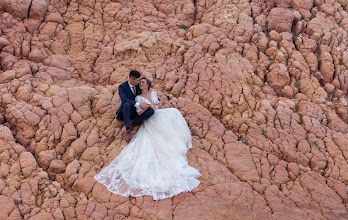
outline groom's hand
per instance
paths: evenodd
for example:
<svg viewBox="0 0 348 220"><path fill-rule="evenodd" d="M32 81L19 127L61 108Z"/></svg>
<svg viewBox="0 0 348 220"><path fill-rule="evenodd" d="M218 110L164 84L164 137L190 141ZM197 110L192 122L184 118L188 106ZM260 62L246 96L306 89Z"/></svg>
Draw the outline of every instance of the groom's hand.
<svg viewBox="0 0 348 220"><path fill-rule="evenodd" d="M144 102L143 102L141 103L140 103L139 107L144 110L148 108L150 105Z"/></svg>

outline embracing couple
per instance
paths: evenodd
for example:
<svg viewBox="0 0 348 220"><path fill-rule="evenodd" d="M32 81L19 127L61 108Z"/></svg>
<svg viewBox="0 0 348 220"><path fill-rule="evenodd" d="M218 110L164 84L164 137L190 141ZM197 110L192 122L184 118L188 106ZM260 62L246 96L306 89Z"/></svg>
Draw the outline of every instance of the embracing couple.
<svg viewBox="0 0 348 220"><path fill-rule="evenodd" d="M198 170L188 165L186 154L187 150L192 148L190 131L185 120L179 111L174 108L161 109L163 103L157 96L156 92L151 89L151 84L150 80L141 76L138 71L132 70L129 74L129 80L123 83L119 87L119 93L121 100L121 105L116 114L118 120L124 120L126 128L126 133L125 137L128 144L114 160L94 177L98 182L104 184L108 190L116 194L126 196L139 196L150 195L155 200L171 197L185 191L189 191L198 186L200 182L196 178L201 175ZM131 131L134 126L141 124L137 133L132 140Z"/></svg>

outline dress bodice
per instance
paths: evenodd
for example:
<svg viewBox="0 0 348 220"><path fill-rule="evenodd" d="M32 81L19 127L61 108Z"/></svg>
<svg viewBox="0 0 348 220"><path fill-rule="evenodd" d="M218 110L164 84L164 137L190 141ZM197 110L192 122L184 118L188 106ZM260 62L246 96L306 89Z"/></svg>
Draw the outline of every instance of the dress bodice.
<svg viewBox="0 0 348 220"><path fill-rule="evenodd" d="M158 105L159 101L157 95L155 91L151 91L151 100L148 100L147 98L140 96L141 95L136 96L135 101L139 103L144 102L149 104L153 104L157 107L155 108L158 109ZM143 110L139 107L137 107L136 110L137 112L141 112Z"/></svg>

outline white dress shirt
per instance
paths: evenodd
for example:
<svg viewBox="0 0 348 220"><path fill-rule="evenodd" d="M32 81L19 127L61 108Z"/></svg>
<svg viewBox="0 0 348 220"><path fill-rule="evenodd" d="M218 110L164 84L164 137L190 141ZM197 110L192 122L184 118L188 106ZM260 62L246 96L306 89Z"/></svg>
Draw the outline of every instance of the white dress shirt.
<svg viewBox="0 0 348 220"><path fill-rule="evenodd" d="M133 94L136 93L136 86L130 84L128 80L128 84ZM136 107L140 107L138 106L141 104L136 102L134 106L134 107L138 108Z"/></svg>

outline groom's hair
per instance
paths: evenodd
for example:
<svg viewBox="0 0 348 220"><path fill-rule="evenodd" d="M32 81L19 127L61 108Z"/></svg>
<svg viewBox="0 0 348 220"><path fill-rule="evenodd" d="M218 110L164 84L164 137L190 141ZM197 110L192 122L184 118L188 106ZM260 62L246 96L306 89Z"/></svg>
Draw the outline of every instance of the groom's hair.
<svg viewBox="0 0 348 220"><path fill-rule="evenodd" d="M140 72L139 72L135 70L131 70L129 74L129 78L133 78L134 79L140 78L141 76Z"/></svg>
<svg viewBox="0 0 348 220"><path fill-rule="evenodd" d="M146 80L146 81L148 85L148 90L150 90L151 86L151 81L145 77L142 77L141 80L143 79Z"/></svg>

